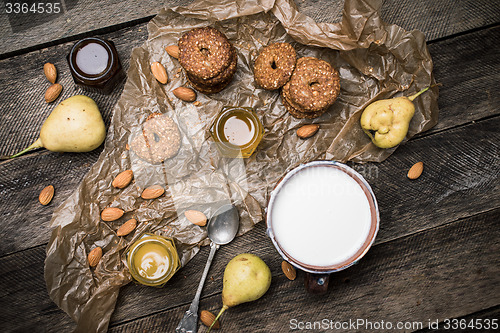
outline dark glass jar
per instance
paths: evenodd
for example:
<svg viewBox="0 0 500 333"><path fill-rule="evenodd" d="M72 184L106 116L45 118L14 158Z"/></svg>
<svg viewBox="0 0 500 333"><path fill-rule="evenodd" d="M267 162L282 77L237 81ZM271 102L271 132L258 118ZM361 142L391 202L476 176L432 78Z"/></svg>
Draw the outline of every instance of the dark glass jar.
<svg viewBox="0 0 500 333"><path fill-rule="evenodd" d="M116 84L124 77L122 67L114 44L110 41L95 37L90 37L78 41L72 48L67 58L71 74L76 84L88 90L98 91L107 94L111 93Z"/></svg>

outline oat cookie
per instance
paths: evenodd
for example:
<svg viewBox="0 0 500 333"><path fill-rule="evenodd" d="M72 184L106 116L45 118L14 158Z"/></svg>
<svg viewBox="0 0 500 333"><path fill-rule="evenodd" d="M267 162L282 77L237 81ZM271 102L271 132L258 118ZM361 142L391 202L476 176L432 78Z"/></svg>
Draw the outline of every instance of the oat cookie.
<svg viewBox="0 0 500 333"><path fill-rule="evenodd" d="M178 44L179 48L179 62L186 72L197 78L205 80L213 78L222 73L231 63L232 50L232 46L224 34L212 27L194 28L184 34L179 40Z"/></svg>
<svg viewBox="0 0 500 333"><path fill-rule="evenodd" d="M283 94L283 89L281 92L281 98L282 102L285 107L286 110L294 117L298 119L302 119L304 118L309 119L313 119L318 117L325 113L327 109L322 110L317 112L304 112L295 108L296 107L292 106L285 96Z"/></svg>
<svg viewBox="0 0 500 333"><path fill-rule="evenodd" d="M173 120L169 117L160 113L152 113L146 120L144 124L142 133L136 136L130 144L130 148L141 158L153 164L157 164L176 155L180 147L181 139L179 129Z"/></svg>
<svg viewBox="0 0 500 333"><path fill-rule="evenodd" d="M254 75L256 83L261 87L268 90L274 90L280 88L289 80L296 65L296 53L294 48L288 43L273 43L262 50L256 59L254 67Z"/></svg>
<svg viewBox="0 0 500 333"><path fill-rule="evenodd" d="M233 46L232 48L231 61L228 67L221 73L217 76L213 78L205 80L201 80L195 76L188 73L186 73L190 81L203 86L214 86L226 83L231 80L236 71L237 67L237 61L238 59L236 51Z"/></svg>
<svg viewBox="0 0 500 333"><path fill-rule="evenodd" d="M316 58L308 57L306 58L301 58L297 65L295 70L290 80L289 95L290 99L304 111L316 112L327 108L335 102L340 92L340 81L338 73L330 64L325 61Z"/></svg>

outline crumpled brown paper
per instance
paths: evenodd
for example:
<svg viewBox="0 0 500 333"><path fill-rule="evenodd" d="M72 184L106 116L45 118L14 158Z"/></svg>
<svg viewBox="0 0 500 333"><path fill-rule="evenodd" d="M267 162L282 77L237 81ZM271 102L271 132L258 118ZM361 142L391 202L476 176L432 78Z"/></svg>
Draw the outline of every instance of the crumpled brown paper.
<svg viewBox="0 0 500 333"><path fill-rule="evenodd" d="M285 172L301 163L316 159L352 160L356 162L381 161L388 157L396 148L386 150L375 147L361 129L359 119L363 108L375 100L402 95L410 95L434 83L431 60L422 32L416 31L408 32L397 26L384 23L378 13L382 0L346 0L342 22L338 24L318 23L298 12L293 0L199 0L189 6L162 10L148 25L149 37L142 47L133 49L128 77L123 93L115 108L104 151L71 197L55 211L51 224L55 228L48 245L45 266L45 277L50 298L76 321L78 332L106 331L121 286L130 282L131 278L124 263L124 253L129 245L145 231L174 237L184 266L208 240L205 230L186 221L181 212L192 207L210 215L218 205L230 201L236 204L240 213L240 235L251 229L254 224L262 220L269 193ZM341 81L340 97L327 113L313 121L295 119L286 112L277 92L259 89L254 83L252 68L255 58L262 47L276 41L290 41L300 56L313 56L326 60L339 70ZM164 47L176 43L181 35L192 28L211 25L224 32L238 50L238 69L232 83L220 93L209 96L198 94L201 107L175 99L171 90L187 83L184 73L176 74L180 64L165 52ZM226 104L253 107L264 125L266 133L256 152L247 160L222 159L214 148L207 130L216 115ZM182 134L182 145L178 155L159 165L147 164L125 148L141 130L145 120L152 112L160 112L174 119ZM432 127L437 121L437 88L433 88L415 101L416 109L407 138ZM135 183L121 191L110 186L113 176L126 169L134 170ZM140 199L140 193L146 186L163 183L167 189L166 195L151 202ZM158 61L165 65L170 77L168 84L164 86L157 83L150 73L150 63ZM321 130L312 138L300 141L294 133L298 127L308 122L321 123ZM115 232L119 225L132 216L140 222L135 233L124 238L117 237ZM100 212L107 206L123 208L127 214L117 222L102 222ZM97 246L103 247L104 255L96 269L89 269L86 257L90 250Z"/></svg>

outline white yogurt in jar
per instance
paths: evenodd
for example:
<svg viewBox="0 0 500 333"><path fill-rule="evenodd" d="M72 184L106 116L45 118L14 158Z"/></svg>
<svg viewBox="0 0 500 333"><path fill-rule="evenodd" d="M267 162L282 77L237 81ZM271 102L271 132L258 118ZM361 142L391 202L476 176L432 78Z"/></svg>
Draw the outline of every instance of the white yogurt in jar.
<svg viewBox="0 0 500 333"><path fill-rule="evenodd" d="M325 267L339 264L353 257L362 247L369 236L372 223L370 205L369 201L360 184L345 172L334 167L324 165L305 168L299 171L286 181L276 194L275 200L271 212L272 228L275 238L280 247L290 256L300 262L307 265Z"/></svg>

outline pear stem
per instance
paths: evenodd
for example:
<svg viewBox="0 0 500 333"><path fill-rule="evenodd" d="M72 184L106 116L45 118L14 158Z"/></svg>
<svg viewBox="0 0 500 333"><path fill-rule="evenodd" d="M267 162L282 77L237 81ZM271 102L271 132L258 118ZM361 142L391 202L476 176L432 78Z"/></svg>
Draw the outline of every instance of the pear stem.
<svg viewBox="0 0 500 333"><path fill-rule="evenodd" d="M13 155L9 156L9 159L11 159L19 156L33 149L38 148L43 148L43 144L40 138L37 139L37 140L28 147L21 151Z"/></svg>
<svg viewBox="0 0 500 333"><path fill-rule="evenodd" d="M219 318L224 312L226 310L229 308L227 305L223 305L222 309L221 309L216 317L210 326L207 332L208 333L209 333L212 328Z"/></svg>
<svg viewBox="0 0 500 333"><path fill-rule="evenodd" d="M437 84L432 85L423 89L417 93L407 98L411 101L412 101L417 97L428 90L429 89L436 86L440 86L442 85L441 83L437 83Z"/></svg>

